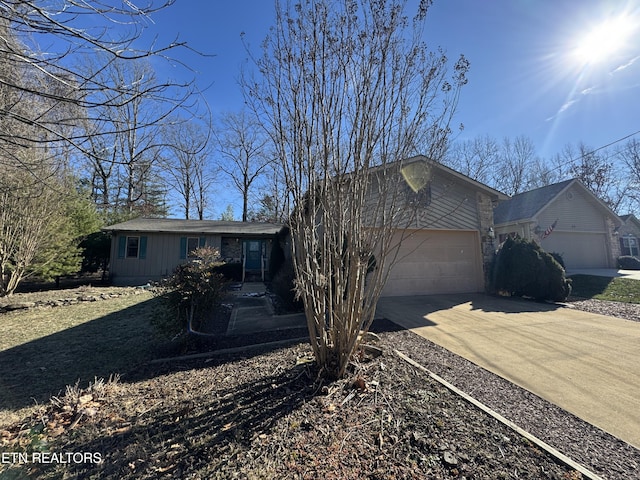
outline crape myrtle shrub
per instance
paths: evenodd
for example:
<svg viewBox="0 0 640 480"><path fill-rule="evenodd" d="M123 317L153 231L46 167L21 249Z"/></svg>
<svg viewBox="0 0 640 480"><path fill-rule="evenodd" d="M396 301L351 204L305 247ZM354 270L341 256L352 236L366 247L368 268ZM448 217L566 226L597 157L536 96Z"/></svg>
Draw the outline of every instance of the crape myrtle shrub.
<svg viewBox="0 0 640 480"><path fill-rule="evenodd" d="M492 281L491 290L496 293L505 293L513 296L528 297L540 300L563 301L571 294L571 280L566 278L564 269L550 254L542 250L538 244L532 241L508 238L498 252L493 262L491 276Z"/></svg>
<svg viewBox="0 0 640 480"><path fill-rule="evenodd" d="M640 270L640 261L637 257L631 256L620 256L617 261L617 267L621 269L636 270Z"/></svg>
<svg viewBox="0 0 640 480"><path fill-rule="evenodd" d="M218 250L211 247L201 247L192 252L195 259L190 262L179 265L174 271L172 275L155 285L153 290L155 295L160 298L161 307L155 318L155 325L163 333L168 336L178 336L191 330L199 330L202 323L221 303L227 292L228 281L223 274L216 272L216 268L222 265Z"/></svg>

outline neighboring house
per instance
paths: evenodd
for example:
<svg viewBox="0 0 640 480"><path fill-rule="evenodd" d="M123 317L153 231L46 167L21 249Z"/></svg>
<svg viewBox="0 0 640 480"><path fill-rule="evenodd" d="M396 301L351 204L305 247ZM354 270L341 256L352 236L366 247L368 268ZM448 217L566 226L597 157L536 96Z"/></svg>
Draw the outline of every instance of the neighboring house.
<svg viewBox="0 0 640 480"><path fill-rule="evenodd" d="M454 293L481 292L485 290L485 279L488 266L493 257L494 248L493 243L494 228L493 209L499 200L508 198L499 192L443 165L429 162L431 167L428 184L415 195L407 185L407 198L411 205L420 209L414 225L404 231L406 237L402 242L397 262L392 268L382 296L420 295ZM426 157L418 156L401 162L405 166L418 162L428 162Z"/></svg>
<svg viewBox="0 0 640 480"><path fill-rule="evenodd" d="M141 285L151 281L157 281L171 274L179 264L187 262L191 257L191 252L199 247L210 246L219 249L222 258L228 262L238 262L243 264L243 275L257 275L264 279L273 240L277 232L283 227L279 224L226 221L139 218L106 227L102 230L112 233L110 264L110 280L116 285Z"/></svg>
<svg viewBox="0 0 640 480"><path fill-rule="evenodd" d="M617 258L620 254L619 229L621 222L618 216L577 179L572 179L519 194L499 204L494 211L495 228L499 242L503 242L509 235L536 241L545 251L561 254L567 269L598 268L615 268Z"/></svg>
<svg viewBox="0 0 640 480"><path fill-rule="evenodd" d="M622 223L619 229L620 254L624 256L631 256L640 257L640 244L639 240L640 236L640 221L632 214L620 216Z"/></svg>

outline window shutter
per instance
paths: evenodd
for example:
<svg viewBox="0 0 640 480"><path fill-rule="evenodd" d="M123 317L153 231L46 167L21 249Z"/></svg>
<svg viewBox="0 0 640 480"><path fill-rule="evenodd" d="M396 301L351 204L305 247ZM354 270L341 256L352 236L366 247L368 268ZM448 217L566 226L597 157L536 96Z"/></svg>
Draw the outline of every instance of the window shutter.
<svg viewBox="0 0 640 480"><path fill-rule="evenodd" d="M206 237L203 236L199 238L199 246L200 248L205 247L206 243Z"/></svg>
<svg viewBox="0 0 640 480"><path fill-rule="evenodd" d="M139 259L146 259L147 243L147 237L145 236L141 236L140 238L139 253Z"/></svg>
<svg viewBox="0 0 640 480"><path fill-rule="evenodd" d="M185 237L180 237L180 253L179 258L182 259L186 259L187 242L187 238Z"/></svg>
<svg viewBox="0 0 640 480"><path fill-rule="evenodd" d="M126 240L127 242L126 236L123 235L118 237L118 252L117 254L118 258L125 258L126 250Z"/></svg>

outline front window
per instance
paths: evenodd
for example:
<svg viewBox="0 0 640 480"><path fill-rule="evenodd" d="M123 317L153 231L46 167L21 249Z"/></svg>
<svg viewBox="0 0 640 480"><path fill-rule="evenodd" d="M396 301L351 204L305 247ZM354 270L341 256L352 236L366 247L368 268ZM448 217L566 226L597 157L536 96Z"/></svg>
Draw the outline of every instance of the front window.
<svg viewBox="0 0 640 480"><path fill-rule="evenodd" d="M127 237L127 241L126 258L138 258L139 254L140 237Z"/></svg>
<svg viewBox="0 0 640 480"><path fill-rule="evenodd" d="M186 247L187 249L186 254L187 258L192 259L196 258L195 252L199 247L200 243L200 239L197 237L188 237L187 240Z"/></svg>
<svg viewBox="0 0 640 480"><path fill-rule="evenodd" d="M637 237L626 236L621 238L622 256L640 256L640 249Z"/></svg>

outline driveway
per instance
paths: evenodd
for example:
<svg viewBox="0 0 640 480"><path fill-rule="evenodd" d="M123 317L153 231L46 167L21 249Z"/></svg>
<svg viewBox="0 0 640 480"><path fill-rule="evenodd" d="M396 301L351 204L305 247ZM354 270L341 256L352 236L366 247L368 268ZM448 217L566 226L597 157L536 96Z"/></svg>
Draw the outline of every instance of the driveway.
<svg viewBox="0 0 640 480"><path fill-rule="evenodd" d="M387 318L445 348L526 389L635 446L640 447L640 323L575 310L570 308L511 299L496 298L480 294L434 296L386 297L379 300L376 316Z"/></svg>
<svg viewBox="0 0 640 480"><path fill-rule="evenodd" d="M640 280L640 270L633 270L611 269L570 269L565 273L569 276L581 274L584 275L589 275L602 276L616 278L618 277L632 279L636 280Z"/></svg>

